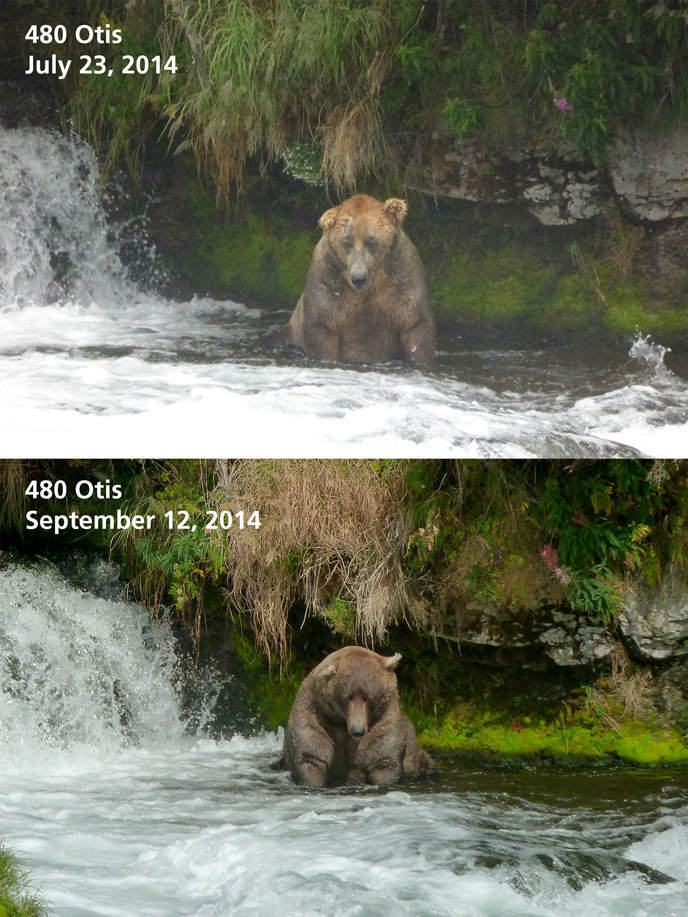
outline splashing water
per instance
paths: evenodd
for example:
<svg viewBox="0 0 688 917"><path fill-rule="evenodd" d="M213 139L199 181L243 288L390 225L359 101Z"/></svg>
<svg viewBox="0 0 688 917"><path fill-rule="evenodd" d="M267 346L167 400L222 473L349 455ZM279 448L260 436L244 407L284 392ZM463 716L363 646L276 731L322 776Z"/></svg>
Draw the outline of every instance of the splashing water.
<svg viewBox="0 0 688 917"><path fill-rule="evenodd" d="M674 374L665 366L664 361L666 354L671 352L671 349L654 343L649 335L644 336L637 330L629 353L630 357L646 365L651 372L651 382L664 383L671 385L675 380Z"/></svg>
<svg viewBox="0 0 688 917"><path fill-rule="evenodd" d="M37 755L51 754L53 749L97 749L108 752L145 741L156 745L179 741L182 730L178 698L171 681L176 660L170 633L152 626L145 610L73 589L56 571L46 566L9 564L0 570L0 684L0 746L19 746L8 762L23 771ZM107 589L107 567L95 573L98 587Z"/></svg>

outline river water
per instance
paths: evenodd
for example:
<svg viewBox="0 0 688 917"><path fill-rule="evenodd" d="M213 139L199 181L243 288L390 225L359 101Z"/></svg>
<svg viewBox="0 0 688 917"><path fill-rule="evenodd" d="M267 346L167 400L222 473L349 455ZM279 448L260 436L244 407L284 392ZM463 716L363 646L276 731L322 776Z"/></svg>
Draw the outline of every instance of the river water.
<svg viewBox="0 0 688 917"><path fill-rule="evenodd" d="M685 771L488 771L444 761L438 775L421 784L400 787L311 790L294 786L287 774L271 769L281 750L278 734L243 735L229 728L217 736L222 694L210 675L198 676L191 691L180 651L167 627L150 624L143 610L118 598L111 567L98 561L76 585L49 563L21 564L0 557L0 822L4 842L19 852L56 917L217 917L278 914L287 917L514 915L637 915L671 917L688 913L688 782Z"/></svg>
<svg viewBox="0 0 688 917"><path fill-rule="evenodd" d="M533 457L650 455L664 457L684 456L688 451L688 360L641 336L616 349L577 346L536 350L477 350L457 335L440 334L440 354L432 368L423 371L400 365L352 368L322 364L298 354L277 354L261 348L258 338L288 318L205 297L177 303L135 285L121 265L115 233L108 229L99 197L97 167L92 150L76 140L36 128L0 129L0 372L4 381L0 420L6 455L122 457L136 444L138 455L307 457L380 456Z"/></svg>

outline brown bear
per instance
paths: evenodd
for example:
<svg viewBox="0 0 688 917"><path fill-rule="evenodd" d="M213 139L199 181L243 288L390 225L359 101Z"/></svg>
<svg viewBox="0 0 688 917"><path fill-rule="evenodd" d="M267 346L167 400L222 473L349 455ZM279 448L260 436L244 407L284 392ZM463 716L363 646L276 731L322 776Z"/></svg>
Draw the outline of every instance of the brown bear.
<svg viewBox="0 0 688 917"><path fill-rule="evenodd" d="M330 654L304 680L295 698L285 735L281 765L291 771L295 783L313 787L370 784L393 784L405 777L431 770L435 763L418 745L414 728L402 710L394 670L402 656L385 657L363 647L349 646Z"/></svg>
<svg viewBox="0 0 688 917"><path fill-rule="evenodd" d="M424 269L416 249L401 228L408 207L403 200L389 199L383 205L368 195L357 195L324 212L319 222L324 235L315 248L304 291L287 326L270 341L296 345L318 359L346 362L378 362L402 358L414 363L427 363L435 357L435 324L430 310Z"/></svg>

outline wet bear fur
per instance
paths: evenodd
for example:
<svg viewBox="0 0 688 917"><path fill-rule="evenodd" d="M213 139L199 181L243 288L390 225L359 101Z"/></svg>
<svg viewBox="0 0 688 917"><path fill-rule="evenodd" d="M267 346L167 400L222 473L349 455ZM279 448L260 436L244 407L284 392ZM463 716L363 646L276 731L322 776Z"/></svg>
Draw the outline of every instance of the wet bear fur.
<svg viewBox="0 0 688 917"><path fill-rule="evenodd" d="M406 202L391 198L383 204L366 195L356 195L324 213L319 222L324 235L315 248L304 291L289 322L272 342L296 345L318 359L346 362L378 362L401 359L420 364L430 362L435 356L435 324L430 310L424 268L416 249L401 228L407 209Z"/></svg>
<svg viewBox="0 0 688 917"><path fill-rule="evenodd" d="M402 656L383 657L365 648L350 646L332 653L307 676L297 693L286 730L281 765L290 771L296 783L313 787L372 784L395 784L403 778L431 770L434 766L432 759L418 745L414 727L402 710L394 670Z"/></svg>

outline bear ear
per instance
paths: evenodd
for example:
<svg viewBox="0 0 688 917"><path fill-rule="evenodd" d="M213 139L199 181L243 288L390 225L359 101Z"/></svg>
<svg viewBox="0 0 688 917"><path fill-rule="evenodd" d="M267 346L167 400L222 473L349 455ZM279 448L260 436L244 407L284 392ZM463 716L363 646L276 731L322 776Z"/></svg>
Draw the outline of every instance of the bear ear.
<svg viewBox="0 0 688 917"><path fill-rule="evenodd" d="M402 658L401 654L397 653L390 657L383 657L383 666L390 671L395 669L398 664Z"/></svg>
<svg viewBox="0 0 688 917"><path fill-rule="evenodd" d="M320 677L325 679L329 679L336 674L337 668L335 664L330 664L329 666L320 672Z"/></svg>
<svg viewBox="0 0 688 917"><path fill-rule="evenodd" d="M384 202L383 211L385 214L398 229L401 225L407 212L407 206L406 202L400 199L391 198Z"/></svg>
<svg viewBox="0 0 688 917"><path fill-rule="evenodd" d="M319 225L324 232L332 228L336 222L339 210L338 206L325 211L319 220Z"/></svg>

